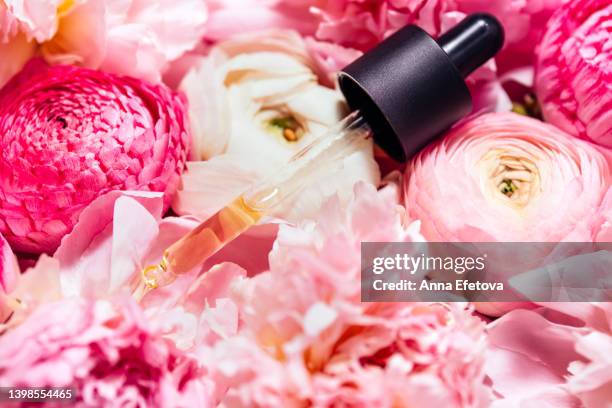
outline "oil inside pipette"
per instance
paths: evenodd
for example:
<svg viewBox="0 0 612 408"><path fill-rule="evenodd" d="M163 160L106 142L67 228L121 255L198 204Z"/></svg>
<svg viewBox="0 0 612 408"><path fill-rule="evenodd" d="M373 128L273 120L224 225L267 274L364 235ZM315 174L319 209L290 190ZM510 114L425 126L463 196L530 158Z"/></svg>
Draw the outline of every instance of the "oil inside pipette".
<svg viewBox="0 0 612 408"><path fill-rule="evenodd" d="M138 287L135 292L135 297L140 299L149 291L158 287L168 285L183 271L189 271L214 254L228 242L233 240L259 221L265 212L257 209L246 201L245 196L242 195L210 217L193 230L166 249L160 264L147 267L142 271L142 278Z"/></svg>
<svg viewBox="0 0 612 408"><path fill-rule="evenodd" d="M151 290L171 283L176 277L193 269L259 221L264 215L271 215L279 208L291 202L297 193L340 168L345 157L362 148L370 141L371 130L358 112L353 112L327 134L317 139L300 151L281 169L273 176L255 185L166 249L160 263L144 268L134 295L139 300Z"/></svg>

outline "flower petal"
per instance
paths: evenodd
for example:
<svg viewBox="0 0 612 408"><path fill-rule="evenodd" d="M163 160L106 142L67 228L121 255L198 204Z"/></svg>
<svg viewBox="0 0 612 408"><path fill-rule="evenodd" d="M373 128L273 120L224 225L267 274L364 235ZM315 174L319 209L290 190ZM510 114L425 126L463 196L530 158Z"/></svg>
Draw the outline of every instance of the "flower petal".
<svg viewBox="0 0 612 408"><path fill-rule="evenodd" d="M109 293L111 282L116 283L118 278L114 278L112 269L113 261L112 257L114 220L116 205L121 197L126 197L139 203L139 207L129 206L132 210L133 221L132 225L138 225L138 221L146 223L152 215L157 219L161 217L163 202L162 194L158 193L136 192L111 192L93 201L81 214L78 222L73 231L64 238L54 256L61 263L61 279L62 289L65 296L102 296ZM150 235L150 230L140 242L149 244L154 237Z"/></svg>

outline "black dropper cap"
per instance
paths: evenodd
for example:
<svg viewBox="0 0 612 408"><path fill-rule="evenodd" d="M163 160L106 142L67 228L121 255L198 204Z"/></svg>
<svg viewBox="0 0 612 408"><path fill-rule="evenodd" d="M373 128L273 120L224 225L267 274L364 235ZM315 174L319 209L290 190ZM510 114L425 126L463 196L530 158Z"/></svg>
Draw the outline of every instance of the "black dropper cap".
<svg viewBox="0 0 612 408"><path fill-rule="evenodd" d="M420 28L413 25L404 27L345 68L339 75L339 85L351 109L360 111L372 129L376 143L397 161L404 162L442 132L469 113L472 109L471 96L463 79L496 54L503 46L504 34L501 24L491 15L478 13L468 16L436 41Z"/></svg>

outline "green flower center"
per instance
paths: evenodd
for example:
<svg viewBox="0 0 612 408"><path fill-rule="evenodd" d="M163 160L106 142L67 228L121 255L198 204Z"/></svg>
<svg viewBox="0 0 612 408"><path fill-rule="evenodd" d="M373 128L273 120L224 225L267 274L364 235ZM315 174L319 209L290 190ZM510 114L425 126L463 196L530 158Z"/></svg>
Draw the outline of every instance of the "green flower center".
<svg viewBox="0 0 612 408"><path fill-rule="evenodd" d="M519 188L512 180L508 179L503 179L499 186L499 188L500 192L508 197L512 197L512 196Z"/></svg>
<svg viewBox="0 0 612 408"><path fill-rule="evenodd" d="M305 132L304 128L300 122L293 116L288 114L284 114L280 116L277 116L267 120L267 126L270 131L275 134L280 134L287 142L297 142L302 138Z"/></svg>

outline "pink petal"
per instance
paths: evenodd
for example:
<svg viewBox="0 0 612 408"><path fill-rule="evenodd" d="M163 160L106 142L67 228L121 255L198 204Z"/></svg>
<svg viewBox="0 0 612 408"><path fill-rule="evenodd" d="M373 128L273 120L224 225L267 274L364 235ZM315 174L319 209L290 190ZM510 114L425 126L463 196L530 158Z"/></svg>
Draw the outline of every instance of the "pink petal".
<svg viewBox="0 0 612 408"><path fill-rule="evenodd" d="M41 43L53 37L57 30L59 21L57 11L63 0L41 0L37 1L23 0L5 0L4 2L15 17L20 21L25 32L31 38L35 38L37 42Z"/></svg>
<svg viewBox="0 0 612 408"><path fill-rule="evenodd" d="M130 8L129 23L148 27L155 35L155 41L167 60L171 61L179 57L184 53L193 49L203 36L208 15L207 6L205 0L158 0L154 2L147 0L133 0Z"/></svg>
<svg viewBox="0 0 612 408"><path fill-rule="evenodd" d="M142 268L140 261L148 251L149 247L156 238L159 232L158 221L153 214L149 213L139 202L130 197L120 197L115 201L113 221L112 252L112 261L109 291L113 292L128 284L134 273Z"/></svg>
<svg viewBox="0 0 612 408"><path fill-rule="evenodd" d="M493 389L508 400L521 399L536 401L538 397L547 394L557 397L565 394L560 387L565 383L569 363L580 358L574 349L577 334L580 333L580 329L554 324L532 311L514 310L489 325L489 350L485 371L493 383Z"/></svg>
<svg viewBox="0 0 612 408"><path fill-rule="evenodd" d="M36 44L27 40L24 34L19 34L6 43L0 42L0 55L3 55L0 59L0 88L6 84L26 63L32 56L33 58L36 48Z"/></svg>
<svg viewBox="0 0 612 408"><path fill-rule="evenodd" d="M76 5L61 21L61 28L53 39L42 45L42 53L47 61L53 64L59 63L66 64L78 64L82 66L96 68L101 64L106 52L106 25L104 3L97 1L89 1Z"/></svg>
<svg viewBox="0 0 612 408"><path fill-rule="evenodd" d="M61 275L62 287L66 295L79 295L84 296L99 295L107 293L111 280L111 257L113 245L113 219L115 215L117 201L122 197L127 197L138 202L143 207L134 211L135 222L143 217L147 219L152 215L158 220L161 216L163 205L163 195L159 193L137 192L119 192L115 191L98 198L83 210L73 231L64 238L54 256L61 263Z"/></svg>
<svg viewBox="0 0 612 408"><path fill-rule="evenodd" d="M203 274L192 284L183 301L186 308L198 314L205 305L214 306L217 299L225 297L229 297L229 289L232 282L239 277L246 277L246 271L233 263L226 262L215 266Z"/></svg>
<svg viewBox="0 0 612 408"><path fill-rule="evenodd" d="M163 53L156 45L148 32L147 27L126 24L109 29L107 36L107 49L111 50L100 65L100 69L110 72L137 77L153 82L158 82L161 77L161 72L166 63Z"/></svg>

